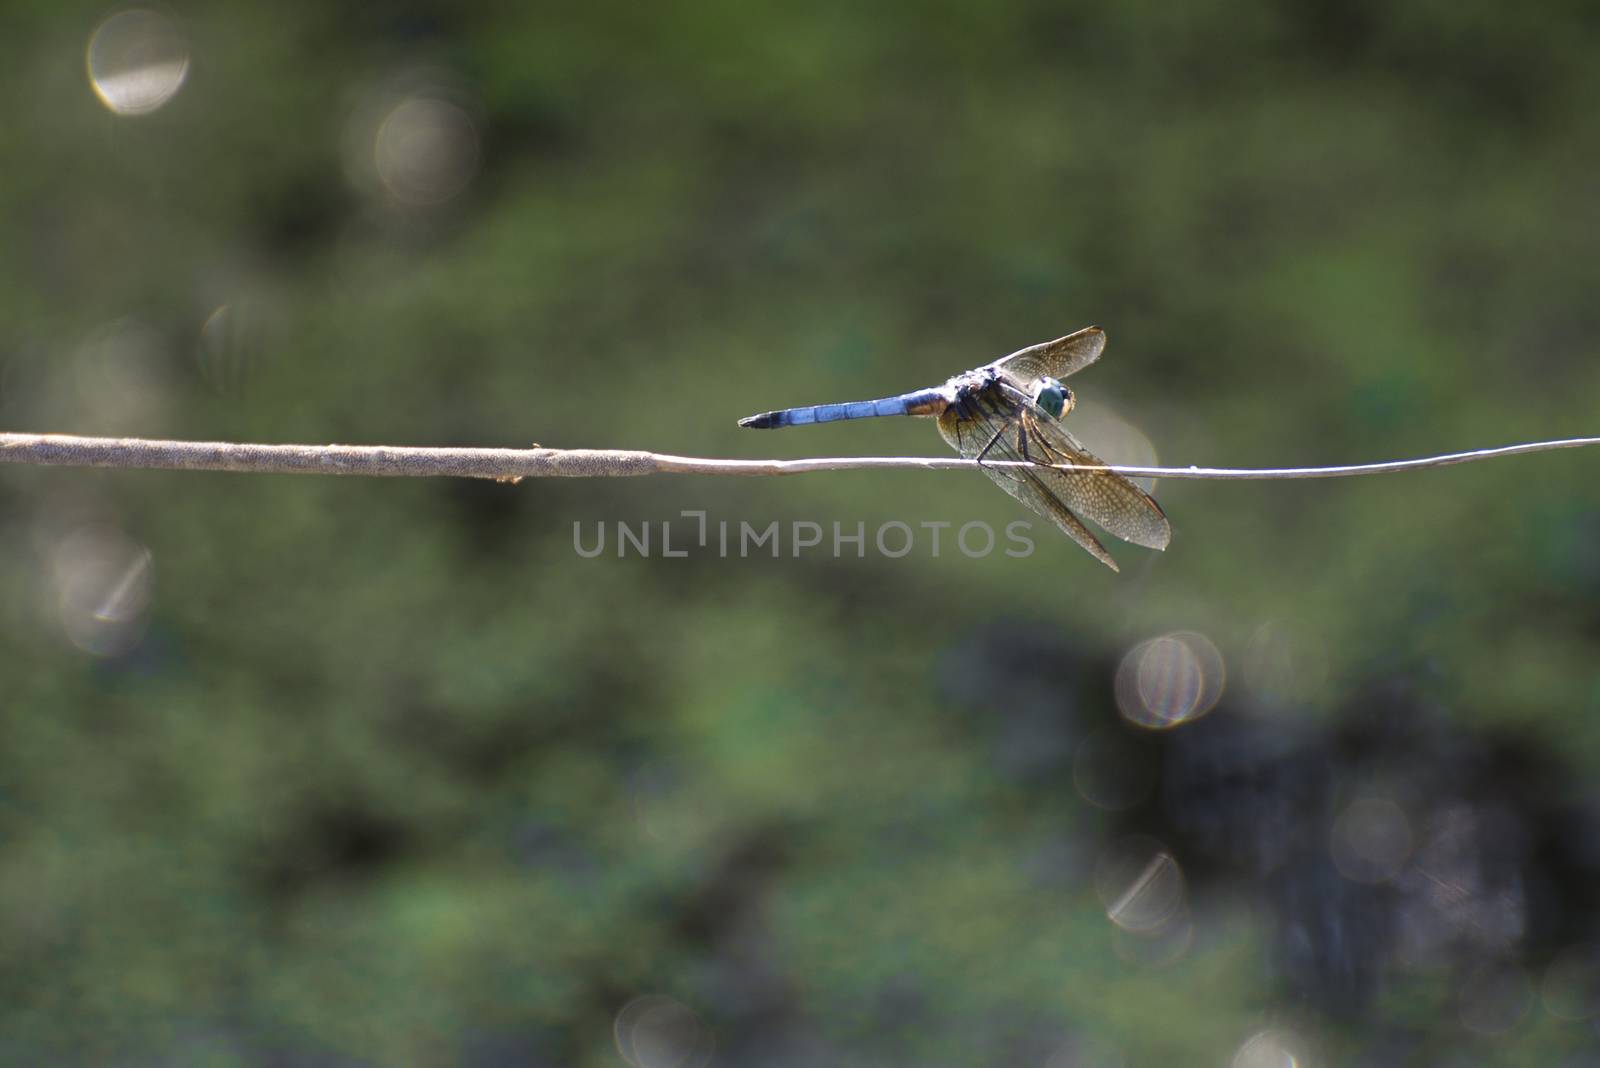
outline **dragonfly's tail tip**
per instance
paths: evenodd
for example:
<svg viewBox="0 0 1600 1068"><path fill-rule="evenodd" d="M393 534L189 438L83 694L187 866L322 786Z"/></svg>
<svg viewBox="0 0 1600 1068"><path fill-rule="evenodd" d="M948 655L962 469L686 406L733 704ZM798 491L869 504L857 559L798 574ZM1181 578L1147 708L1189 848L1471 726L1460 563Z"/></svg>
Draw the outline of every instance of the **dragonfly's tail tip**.
<svg viewBox="0 0 1600 1068"><path fill-rule="evenodd" d="M743 428L750 428L754 429L769 428L773 425L772 413L762 413L743 418L738 421L738 425Z"/></svg>

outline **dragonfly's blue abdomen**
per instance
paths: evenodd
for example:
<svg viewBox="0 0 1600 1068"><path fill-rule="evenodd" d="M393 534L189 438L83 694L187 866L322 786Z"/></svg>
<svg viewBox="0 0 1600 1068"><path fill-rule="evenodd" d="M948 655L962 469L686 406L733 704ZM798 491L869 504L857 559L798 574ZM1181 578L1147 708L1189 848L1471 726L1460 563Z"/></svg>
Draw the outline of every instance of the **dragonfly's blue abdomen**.
<svg viewBox="0 0 1600 1068"><path fill-rule="evenodd" d="M806 425L851 419L907 415L938 415L949 401L942 390L925 389L892 397L866 401L835 403L787 409L764 413L741 420L740 426L748 428L771 428Z"/></svg>

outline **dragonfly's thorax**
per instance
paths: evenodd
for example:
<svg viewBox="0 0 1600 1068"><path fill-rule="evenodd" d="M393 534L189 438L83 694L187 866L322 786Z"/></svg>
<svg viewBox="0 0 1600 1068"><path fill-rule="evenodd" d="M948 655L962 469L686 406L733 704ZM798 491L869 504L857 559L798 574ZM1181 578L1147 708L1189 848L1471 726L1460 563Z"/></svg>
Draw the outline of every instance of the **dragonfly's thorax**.
<svg viewBox="0 0 1600 1068"><path fill-rule="evenodd" d="M1054 377L1037 378L1025 389L990 365L966 372L949 379L944 388L950 402L969 411L1008 418L1020 408L1031 409L1035 415L1057 420L1071 411L1075 401L1072 391Z"/></svg>
<svg viewBox="0 0 1600 1068"><path fill-rule="evenodd" d="M993 367L983 367L954 376L947 381L945 388L953 402L969 401L984 393L997 391L1002 377Z"/></svg>

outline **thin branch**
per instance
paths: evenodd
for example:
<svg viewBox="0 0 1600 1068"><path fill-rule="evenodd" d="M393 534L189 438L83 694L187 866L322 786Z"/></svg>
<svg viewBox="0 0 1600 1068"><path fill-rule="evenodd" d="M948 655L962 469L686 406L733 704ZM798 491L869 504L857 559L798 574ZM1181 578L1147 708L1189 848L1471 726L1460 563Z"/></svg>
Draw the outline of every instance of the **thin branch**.
<svg viewBox="0 0 1600 1068"><path fill-rule="evenodd" d="M0 433L0 463L54 466L403 477L452 476L515 480L526 477L624 477L657 474L774 476L849 469L969 469L979 466L972 460L950 457L847 457L786 460L742 460L687 457L631 450L446 448L332 445L274 445ZM1343 477L1416 470L1528 453L1600 445L1600 436L1509 445L1423 458L1344 466L1258 469L1106 465L1054 465L1064 470L1107 470L1130 476L1190 479L1299 479ZM984 467L1032 466L1024 462L986 461Z"/></svg>

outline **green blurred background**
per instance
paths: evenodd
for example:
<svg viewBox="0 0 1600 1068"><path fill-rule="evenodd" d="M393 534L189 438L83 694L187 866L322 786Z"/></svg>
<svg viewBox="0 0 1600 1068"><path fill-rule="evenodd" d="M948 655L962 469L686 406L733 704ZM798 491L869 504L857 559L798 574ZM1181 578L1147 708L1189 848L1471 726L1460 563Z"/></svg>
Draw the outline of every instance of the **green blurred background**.
<svg viewBox="0 0 1600 1068"><path fill-rule="evenodd" d="M1593 455L1580 451L1334 483L1160 483L1176 536L1165 555L1117 545L1118 576L1036 522L1031 557L849 554L580 558L573 532L705 511L713 522L990 523L1032 518L970 472L847 472L768 480L677 478L479 483L12 468L0 470L0 847L0 1053L7 1063L170 1065L997 1065L1590 1063L1592 996L1557 1006L1553 960L1585 972L1593 822L1521 815L1524 867L1566 845L1555 897L1523 894L1518 926L1490 952L1418 960L1395 932L1444 790L1514 741L1558 770L1537 779L1552 809L1582 805L1600 760L1600 520ZM1094 322L1110 334L1107 358L1073 381L1090 447L1185 465L1341 464L1599 432L1600 10L1588 2L968 4L175 4L155 10L13 0L0 15L0 84L14 104L0 136L0 424L7 430L256 441L640 448L705 456L943 455L929 423L894 419L754 436L734 424L751 411L903 391ZM1352 1002L1287 966L1301 913L1280 864L1231 865L1187 819L1213 800L1173 786L1182 746L1225 716L1250 736L1250 775L1278 775L1287 746L1325 777L1292 836L1324 853L1352 796L1405 833L1389 868L1327 884L1374 939ZM1152 736L1121 725L1114 681L1152 637L1193 631L1167 685L1224 684L1213 717ZM1130 931L1104 857L1132 832L1157 836L1180 879L1181 927ZM1424 782L1365 748L1327 773L1352 725L1418 715L1432 724L1417 757L1446 761ZM1511 985L1479 1007L1482 966Z"/></svg>

